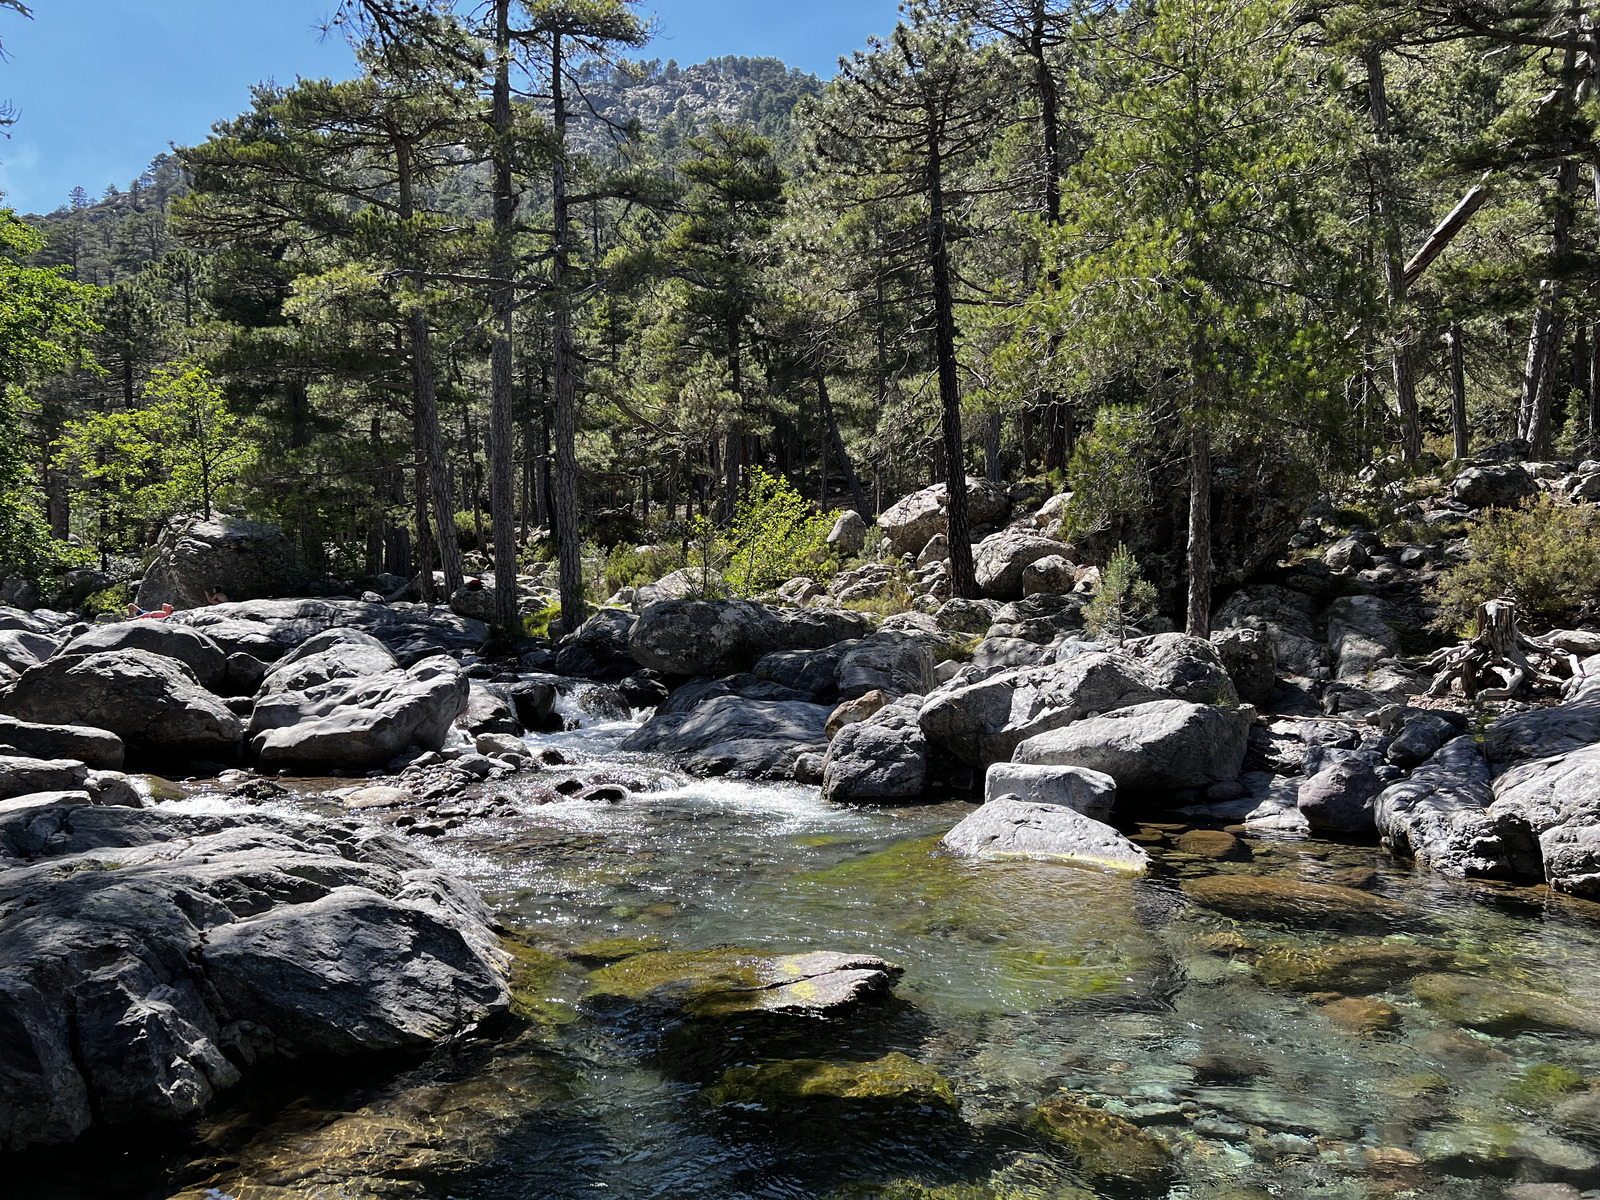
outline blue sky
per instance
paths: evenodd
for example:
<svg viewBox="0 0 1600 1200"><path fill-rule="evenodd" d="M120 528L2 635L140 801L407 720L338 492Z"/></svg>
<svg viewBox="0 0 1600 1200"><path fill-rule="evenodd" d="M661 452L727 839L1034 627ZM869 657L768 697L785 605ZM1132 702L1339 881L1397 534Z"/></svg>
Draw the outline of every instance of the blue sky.
<svg viewBox="0 0 1600 1200"><path fill-rule="evenodd" d="M203 139L212 123L246 108L250 86L263 80L346 75L352 70L349 50L338 38L321 41L315 27L338 0L28 0L34 21L0 10L0 40L7 56L0 64L0 100L10 99L21 115L9 141L0 140L0 190L18 211L48 211L65 202L72 187L80 184L97 198L110 183L122 188L170 143L189 144ZM896 13L895 0L643 0L641 12L655 16L661 36L643 55L689 63L724 54L771 55L828 78L838 57L862 45L869 34L892 28Z"/></svg>

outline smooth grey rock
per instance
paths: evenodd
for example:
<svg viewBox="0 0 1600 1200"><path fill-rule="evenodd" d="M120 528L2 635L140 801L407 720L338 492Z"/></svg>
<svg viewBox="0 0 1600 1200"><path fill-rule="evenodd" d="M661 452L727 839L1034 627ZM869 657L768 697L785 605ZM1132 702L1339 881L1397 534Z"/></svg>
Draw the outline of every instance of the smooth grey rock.
<svg viewBox="0 0 1600 1200"><path fill-rule="evenodd" d="M842 511L836 519L827 539L827 543L831 546L843 557L853 557L859 555L864 549L868 531L868 527L861 515L852 509Z"/></svg>
<svg viewBox="0 0 1600 1200"><path fill-rule="evenodd" d="M559 675L608 680L618 680L638 672L640 665L629 650L629 639L637 618L632 612L616 609L604 609L585 623L557 655L555 671Z"/></svg>
<svg viewBox="0 0 1600 1200"><path fill-rule="evenodd" d="M58 804L23 813L0 813L0 987L6 1034L0 1041L0 1150L71 1142L94 1125L181 1121L198 1113L260 1061L416 1048L443 1041L508 1008L509 996L491 914L469 889L438 873L393 838L349 825L272 817Z"/></svg>
<svg viewBox="0 0 1600 1200"><path fill-rule="evenodd" d="M107 805L134 808L144 807L144 799L129 777L118 771L93 770L88 772L85 784L93 804L100 806Z"/></svg>
<svg viewBox="0 0 1600 1200"><path fill-rule="evenodd" d="M1239 696L1216 648L1208 641L1176 632L1136 640L1127 644L1125 652L1138 659L1146 669L1156 688L1167 696L1199 704L1233 706L1239 702Z"/></svg>
<svg viewBox="0 0 1600 1200"><path fill-rule="evenodd" d="M1401 731L1384 754L1390 763L1405 769L1416 767L1431 758L1442 746L1459 732L1456 726L1444 718L1434 713L1422 712L1409 717Z"/></svg>
<svg viewBox="0 0 1600 1200"><path fill-rule="evenodd" d="M1328 618L1328 641L1335 660L1335 680L1367 688L1380 663L1396 657L1400 652L1399 636L1388 623L1390 610L1384 601L1375 596L1360 595L1337 598L1330 607Z"/></svg>
<svg viewBox="0 0 1600 1200"><path fill-rule="evenodd" d="M921 697L907 698L878 711L866 720L844 726L829 744L823 767L822 798L832 802L868 801L919 796L926 787L927 744L916 718Z"/></svg>
<svg viewBox="0 0 1600 1200"><path fill-rule="evenodd" d="M1499 774L1522 762L1543 759L1578 750L1600 742L1600 697L1564 703L1553 707L1537 708L1499 718L1490 724L1485 732L1484 753L1493 771Z"/></svg>
<svg viewBox="0 0 1600 1200"><path fill-rule="evenodd" d="M858 642L843 653L838 662L836 681L837 695L844 700L854 699L873 691L881 691L892 696L927 693L935 686L933 654L930 645L935 639L922 635L880 631Z"/></svg>
<svg viewBox="0 0 1600 1200"><path fill-rule="evenodd" d="M622 742L622 750L673 755L678 765L695 775L741 775L760 778L791 779L796 758L802 753L819 752L826 741L825 727L831 708L802 702L749 700L736 695L718 695L685 712L660 712Z"/></svg>
<svg viewBox="0 0 1600 1200"><path fill-rule="evenodd" d="M1363 751L1334 751L1326 751L1317 770L1299 786L1297 806L1313 831L1347 834L1368 834L1375 830L1373 800L1384 786L1375 771L1381 761L1376 754Z"/></svg>
<svg viewBox="0 0 1600 1200"><path fill-rule="evenodd" d="M681 569L668 574L654 583L641 586L636 590L632 606L635 613L641 613L651 606L670 600L695 599L707 599L727 595L728 586L723 576L717 571Z"/></svg>
<svg viewBox="0 0 1600 1200"><path fill-rule="evenodd" d="M0 748L24 757L51 759L77 759L92 769L117 770L124 766L125 748L121 738L107 730L81 726L34 723L0 715Z"/></svg>
<svg viewBox="0 0 1600 1200"><path fill-rule="evenodd" d="M1028 803L1069 808L1097 821L1110 820L1116 799L1116 783L1109 775L1083 768L1034 765L998 761L989 766L985 775L984 791L986 803L1004 796L1015 797Z"/></svg>
<svg viewBox="0 0 1600 1200"><path fill-rule="evenodd" d="M214 693L222 689L226 670L226 655L213 640L193 628L164 621L130 619L112 624L94 626L69 641L58 653L59 657L80 656L124 650L140 650L177 660L189 668L199 685Z"/></svg>
<svg viewBox="0 0 1600 1200"><path fill-rule="evenodd" d="M182 518L173 521L159 538L155 558L144 574L137 596L138 606L150 611L170 602L177 610L199 609L207 605L206 589L218 589L236 602L289 594L306 578L297 550L278 527L218 515L210 519Z"/></svg>
<svg viewBox="0 0 1600 1200"><path fill-rule="evenodd" d="M501 734L520 738L524 728L509 697L498 687L475 680L469 680L468 703L455 723L472 735Z"/></svg>
<svg viewBox="0 0 1600 1200"><path fill-rule="evenodd" d="M1127 875L1143 875L1150 861L1146 852L1112 828L1069 807L1027 801L1012 794L990 800L955 826L940 842L941 848L953 854L990 861L1027 860L1067 864Z"/></svg>
<svg viewBox="0 0 1600 1200"><path fill-rule="evenodd" d="M990 637L982 641L973 651L972 664L984 669L1012 669L1037 665L1048 661L1050 654L1048 647L1029 640L1006 637Z"/></svg>
<svg viewBox="0 0 1600 1200"><path fill-rule="evenodd" d="M0 697L0 712L31 722L50 724L82 722L116 733L131 750L154 756L232 759L244 732L239 720L220 700L199 686L190 670L177 660L139 650L123 650L78 657L57 657L28 670L9 692Z"/></svg>
<svg viewBox="0 0 1600 1200"><path fill-rule="evenodd" d="M1600 744L1571 752L1519 764L1498 777L1493 783L1494 800L1489 809L1490 818L1498 822L1521 822L1538 842L1545 879L1554 890L1591 899L1600 899Z"/></svg>
<svg viewBox="0 0 1600 1200"><path fill-rule="evenodd" d="M948 490L946 484L939 484L906 497L878 516L878 522L897 554L917 554L936 533L948 533ZM1010 511L1010 499L1004 489L995 484L969 476L966 480L969 523L973 527L995 523Z"/></svg>
<svg viewBox="0 0 1600 1200"><path fill-rule="evenodd" d="M32 793L83 789L88 777L88 768L80 761L61 759L46 760L27 757L0 756L0 800Z"/></svg>
<svg viewBox="0 0 1600 1200"><path fill-rule="evenodd" d="M257 694L260 699L291 692L302 692L340 679L355 679L397 670L399 665L393 653L378 639L359 630L340 628L325 631L310 638L267 668Z"/></svg>
<svg viewBox="0 0 1600 1200"><path fill-rule="evenodd" d="M1107 652L1091 652L1072 657L1063 663L996 674L978 683L929 696L918 719L930 741L965 762L980 766L1010 760L1018 745L1031 736L1062 727L1087 716L1172 697L1156 685L1141 662Z"/></svg>
<svg viewBox="0 0 1600 1200"><path fill-rule="evenodd" d="M1370 564L1370 556L1365 547L1357 537L1347 536L1333 543L1324 554L1324 562L1332 571L1361 571Z"/></svg>
<svg viewBox="0 0 1600 1200"><path fill-rule="evenodd" d="M263 600L211 606L175 613L167 622L195 627L213 639L226 653L246 652L266 662L275 662L319 634L332 629L350 629L370 634L389 648L403 666L409 666L426 657L458 651L477 651L489 636L486 624L456 615L447 608L405 603L371 604L353 600L299 600Z"/></svg>
<svg viewBox="0 0 1600 1200"><path fill-rule="evenodd" d="M1407 779L1387 787L1375 799L1373 808L1376 827L1393 851L1439 873L1458 878L1479 877L1509 879L1542 874L1538 845L1525 821L1505 810L1492 815L1489 810L1494 799L1489 768L1472 737L1458 737L1448 742Z"/></svg>
<svg viewBox="0 0 1600 1200"><path fill-rule="evenodd" d="M769 681L807 696L814 703L828 703L838 698L837 679L840 661L844 654L861 643L851 640L824 649L812 650L780 651L765 655L753 666L752 673L757 679Z"/></svg>
<svg viewBox="0 0 1600 1200"><path fill-rule="evenodd" d="M444 657L430 657L407 669L333 680L301 692L285 692L257 702L249 726L250 745L264 770L334 766L344 769L381 767L408 749L440 750L452 724L465 709L469 693L468 679L456 662Z"/></svg>
<svg viewBox="0 0 1600 1200"><path fill-rule="evenodd" d="M870 623L864 614L826 609L776 609L743 600L715 601L677 600L654 605L641 613L630 637L630 652L641 666L667 675L720 677L749 669L768 653L783 650L823 649L870 633Z"/></svg>
<svg viewBox="0 0 1600 1200"><path fill-rule="evenodd" d="M1162 700L1124 708L1028 738L1017 746L1014 762L1084 767L1105 773L1115 780L1121 794L1199 788L1239 777L1247 745L1249 718L1243 711L1170 700Z"/></svg>
<svg viewBox="0 0 1600 1200"><path fill-rule="evenodd" d="M1249 628L1231 628L1212 633L1211 640L1224 669L1233 683L1239 700L1264 709L1270 704L1277 685L1277 664L1276 651L1270 634L1264 630Z"/></svg>
<svg viewBox="0 0 1600 1200"><path fill-rule="evenodd" d="M934 615L936 628L942 631L980 636L986 634L1000 607L993 601L971 600L956 598L945 602Z"/></svg>
<svg viewBox="0 0 1600 1200"><path fill-rule="evenodd" d="M1534 479L1520 463L1469 467L1457 477L1451 487L1452 498L1472 509L1489 507L1514 508L1523 500L1537 495L1539 489Z"/></svg>
<svg viewBox="0 0 1600 1200"><path fill-rule="evenodd" d="M0 663L20 673L52 656L60 644L58 640L47 635L22 629L2 629L0 633Z"/></svg>
<svg viewBox="0 0 1600 1200"><path fill-rule="evenodd" d="M1024 596L1023 577L1028 567L1043 559L1062 556L1066 548L1059 542L1036 534L1018 530L1006 530L985 538L978 546L974 556L974 570L980 594L986 598L1004 601L1019 600Z"/></svg>
<svg viewBox="0 0 1600 1200"><path fill-rule="evenodd" d="M1024 597L1040 594L1064 595L1074 591L1077 579L1077 569L1068 559L1058 553L1038 559L1027 566L1022 573L1022 590Z"/></svg>
<svg viewBox="0 0 1600 1200"><path fill-rule="evenodd" d="M267 672L267 664L253 655L242 652L235 652L227 656L224 684L227 692L241 696L254 696L260 688Z"/></svg>

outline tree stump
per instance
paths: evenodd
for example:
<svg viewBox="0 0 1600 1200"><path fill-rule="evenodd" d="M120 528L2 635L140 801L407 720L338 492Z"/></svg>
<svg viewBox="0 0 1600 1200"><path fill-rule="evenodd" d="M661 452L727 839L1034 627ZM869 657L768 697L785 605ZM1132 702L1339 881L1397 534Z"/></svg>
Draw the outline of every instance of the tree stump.
<svg viewBox="0 0 1600 1200"><path fill-rule="evenodd" d="M1503 597L1483 603L1478 612L1476 635L1458 645L1438 651L1424 663L1424 667L1437 673L1427 695L1433 699L1448 696L1453 682L1459 679L1466 699L1500 700L1509 699L1528 683L1541 683L1559 686L1562 681L1543 668L1568 661L1576 674L1576 662L1555 646L1521 633L1515 600ZM1492 673L1500 677L1500 686L1482 687ZM1529 655L1545 663L1542 668Z"/></svg>

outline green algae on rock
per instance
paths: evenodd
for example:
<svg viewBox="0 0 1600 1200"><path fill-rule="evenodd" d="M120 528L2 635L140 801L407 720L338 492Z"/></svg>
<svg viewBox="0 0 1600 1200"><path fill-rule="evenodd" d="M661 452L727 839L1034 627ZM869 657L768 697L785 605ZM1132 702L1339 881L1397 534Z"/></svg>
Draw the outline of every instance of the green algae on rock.
<svg viewBox="0 0 1600 1200"><path fill-rule="evenodd" d="M720 1083L707 1091L707 1099L714 1105L739 1104L760 1105L772 1111L782 1111L802 1104L821 1102L848 1102L884 1106L928 1107L953 1112L959 1107L950 1084L938 1071L896 1051L870 1062L835 1062L801 1059L774 1062L752 1067L734 1067L725 1072Z"/></svg>
<svg viewBox="0 0 1600 1200"><path fill-rule="evenodd" d="M597 940L581 944L566 951L565 956L570 960L592 966L603 966L618 962L637 955L667 949L669 944L665 939L652 935L617 937Z"/></svg>
<svg viewBox="0 0 1600 1200"><path fill-rule="evenodd" d="M1182 886L1186 895L1199 904L1236 919L1317 928L1349 928L1391 922L1406 916L1408 910L1397 902L1355 889L1278 877L1229 874L1186 881Z"/></svg>
<svg viewBox="0 0 1600 1200"><path fill-rule="evenodd" d="M1509 1103L1530 1107L1543 1107L1568 1094L1586 1088L1587 1080L1575 1071L1557 1064L1544 1063L1527 1069L1505 1090L1504 1097Z"/></svg>
<svg viewBox="0 0 1600 1200"><path fill-rule="evenodd" d="M1524 1032L1569 1032L1600 1034L1600 1014L1566 996L1526 990L1480 977L1449 974L1429 974L1413 979L1412 988L1421 1003L1449 1021L1488 1033L1506 1035Z"/></svg>
<svg viewBox="0 0 1600 1200"><path fill-rule="evenodd" d="M1455 963L1455 956L1449 952L1418 945L1398 943L1343 944L1311 949L1278 946L1263 950L1256 956L1255 967L1261 982L1270 987L1301 992L1337 991L1349 995L1383 991L1420 973L1444 971Z"/></svg>
<svg viewBox="0 0 1600 1200"><path fill-rule="evenodd" d="M560 957L530 945L514 936L502 937L502 946L511 958L508 976L511 995L511 1014L517 1018L537 1025L549 1026L565 1024L576 1019L575 1005L572 999L552 994L571 970L569 964Z"/></svg>
<svg viewBox="0 0 1600 1200"><path fill-rule="evenodd" d="M633 956L598 970L588 978L587 1001L619 1000L678 1008L693 1016L715 1017L757 1012L818 1014L832 1012L867 999L887 996L903 969L876 956L821 952L776 956L738 947L695 951L657 951Z"/></svg>
<svg viewBox="0 0 1600 1200"><path fill-rule="evenodd" d="M1043 1103L1033 1114L1033 1124L1053 1139L1064 1145L1084 1172L1092 1176L1150 1184L1164 1180L1170 1173L1173 1158L1167 1147L1129 1121L1109 1113L1082 1105L1066 1098L1056 1098Z"/></svg>

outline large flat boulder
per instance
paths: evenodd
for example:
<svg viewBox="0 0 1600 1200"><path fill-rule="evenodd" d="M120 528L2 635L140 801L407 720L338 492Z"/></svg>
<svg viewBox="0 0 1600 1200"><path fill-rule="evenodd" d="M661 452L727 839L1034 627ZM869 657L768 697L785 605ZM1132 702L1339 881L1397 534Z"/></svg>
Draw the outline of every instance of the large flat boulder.
<svg viewBox="0 0 1600 1200"><path fill-rule="evenodd" d="M952 854L989 861L1026 860L1060 863L1128 875L1143 875L1150 861L1146 852L1112 828L1070 807L1033 802L1009 795L990 800L955 826L940 842L941 848Z"/></svg>
<svg viewBox="0 0 1600 1200"><path fill-rule="evenodd" d="M1069 725L1087 716L1173 697L1156 684L1143 665L1125 656L1096 651L1079 654L1057 664L998 673L978 682L929 696L918 716L928 740L965 762L980 766L1010 760L1018 745L1032 736Z"/></svg>
<svg viewBox="0 0 1600 1200"><path fill-rule="evenodd" d="M26 757L46 759L76 759L91 769L113 771L120 770L124 764L125 748L121 738L107 730L75 725L57 725L36 723L0 715L0 751Z"/></svg>
<svg viewBox="0 0 1600 1200"><path fill-rule="evenodd" d="M1407 779L1384 788L1374 800L1373 811L1377 830L1395 853L1413 858L1419 865L1456 878L1537 878L1543 873L1538 845L1525 821L1505 809L1490 816L1494 798L1490 770L1473 738L1461 737L1449 741Z"/></svg>
<svg viewBox="0 0 1600 1200"><path fill-rule="evenodd" d="M1013 759L1020 763L1083 767L1107 774L1116 781L1120 794L1200 788L1239 777L1248 741L1249 720L1241 710L1163 700L1124 708L1031 737L1018 746Z"/></svg>
<svg viewBox="0 0 1600 1200"><path fill-rule="evenodd" d="M291 594L306 578L296 549L277 526L218 515L209 519L184 518L173 521L159 539L155 558L144 575L137 597L140 608L155 609L169 603L178 609L192 609L207 605L207 589L219 589L231 599L240 601Z"/></svg>
<svg viewBox="0 0 1600 1200"><path fill-rule="evenodd" d="M23 629L0 629L0 663L20 673L52 656L61 643L57 638Z"/></svg>
<svg viewBox="0 0 1600 1200"><path fill-rule="evenodd" d="M470 890L437 872L394 838L352 825L278 817L55 804L0 818L0 1005L0 1079L0 1151L71 1142L94 1126L189 1120L259 1063L415 1049L446 1040L508 1008L508 990L491 914Z"/></svg>
<svg viewBox="0 0 1600 1200"><path fill-rule="evenodd" d="M825 727L831 708L799 701L754 700L726 693L702 701L686 711L662 712L648 721L621 743L622 750L672 755L679 766L693 774L710 776L737 775L760 778L791 778L796 758L802 753L820 752L826 741Z"/></svg>
<svg viewBox="0 0 1600 1200"><path fill-rule="evenodd" d="M264 662L274 662L320 633L341 628L367 633L385 644L405 667L433 654L479 650L489 634L485 623L456 615L446 608L404 603L382 604L348 600L265 600L209 606L175 613L166 623L190 626L206 634L229 654L243 651Z"/></svg>
<svg viewBox="0 0 1600 1200"><path fill-rule="evenodd" d="M878 516L878 523L898 554L919 553L937 533L948 535L948 489L946 484L939 484L907 496ZM999 485L968 476L966 480L969 524L974 527L998 522L1010 512L1010 499L1005 489Z"/></svg>
<svg viewBox="0 0 1600 1200"><path fill-rule="evenodd" d="M255 703L248 732L251 748L263 770L333 768L347 771L382 766L410 749L438 750L468 703L469 681L455 660L437 656L422 660L406 670L396 669L349 678L336 678L301 691L289 691L267 696Z"/></svg>
<svg viewBox="0 0 1600 1200"><path fill-rule="evenodd" d="M373 636L357 630L338 628L315 635L266 668L257 690L259 699L291 692L300 692L341 679L352 679L397 670L400 665L391 651Z"/></svg>
<svg viewBox="0 0 1600 1200"><path fill-rule="evenodd" d="M720 677L748 670L764 657L776 651L824 649L844 641L861 638L871 632L869 619L860 613L823 609L776 609L748 601L671 600L652 606L641 613L629 636L629 650L639 665L665 675Z"/></svg>
<svg viewBox="0 0 1600 1200"><path fill-rule="evenodd" d="M93 626L67 643L59 652L60 657L83 656L104 652L139 650L177 660L189 668L199 685L214 693L222 688L226 671L226 655L214 641L196 629L163 621L132 619L111 624Z"/></svg>
<svg viewBox="0 0 1600 1200"><path fill-rule="evenodd" d="M1498 718L1486 729L1483 750L1492 770L1499 774L1521 763L1561 755L1600 743L1600 698L1579 700L1547 708L1537 708Z"/></svg>
<svg viewBox="0 0 1600 1200"><path fill-rule="evenodd" d="M935 664L932 646L942 640L935 635L892 631L880 631L854 644L840 656L836 676L836 692L841 699L852 700L878 690L892 696L927 693L933 689Z"/></svg>
<svg viewBox="0 0 1600 1200"><path fill-rule="evenodd" d="M986 770L984 788L986 803L1004 797L1017 798L1029 803L1070 808L1097 821L1107 821L1111 815L1116 801L1116 783L1110 776L1086 768L1037 765L1006 762L993 764Z"/></svg>
<svg viewBox="0 0 1600 1200"><path fill-rule="evenodd" d="M141 650L122 650L88 655L54 658L23 673L17 684L0 698L0 713L30 722L48 724L84 723L116 734L132 752L152 757L232 759L245 732L238 719L221 701L200 686L188 668L176 660Z"/></svg>

